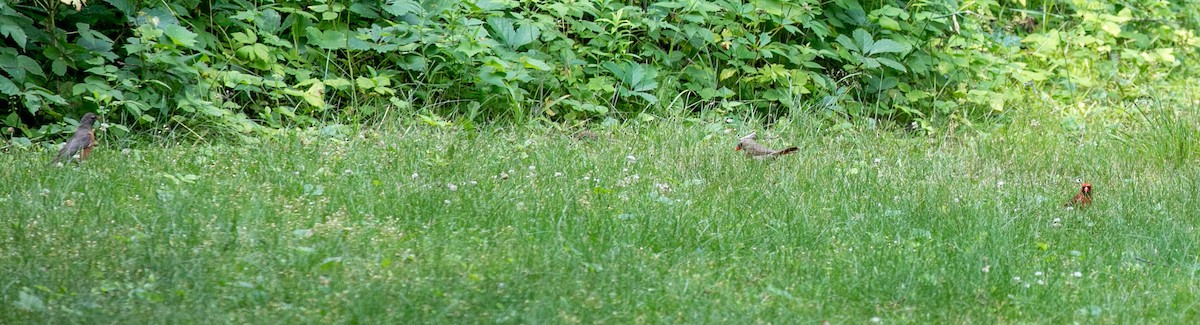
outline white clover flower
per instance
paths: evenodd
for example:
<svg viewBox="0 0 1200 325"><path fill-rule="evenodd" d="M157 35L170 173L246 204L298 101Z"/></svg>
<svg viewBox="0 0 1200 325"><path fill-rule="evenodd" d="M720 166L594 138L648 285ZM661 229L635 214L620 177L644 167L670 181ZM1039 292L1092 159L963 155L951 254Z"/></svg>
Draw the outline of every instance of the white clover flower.
<svg viewBox="0 0 1200 325"><path fill-rule="evenodd" d="M457 191L458 187L456 184L452 183L448 183L447 186L447 188L451 191Z"/></svg>
<svg viewBox="0 0 1200 325"><path fill-rule="evenodd" d="M659 191L664 192L670 192L673 190L672 189L669 184L663 183L656 183L655 186Z"/></svg>

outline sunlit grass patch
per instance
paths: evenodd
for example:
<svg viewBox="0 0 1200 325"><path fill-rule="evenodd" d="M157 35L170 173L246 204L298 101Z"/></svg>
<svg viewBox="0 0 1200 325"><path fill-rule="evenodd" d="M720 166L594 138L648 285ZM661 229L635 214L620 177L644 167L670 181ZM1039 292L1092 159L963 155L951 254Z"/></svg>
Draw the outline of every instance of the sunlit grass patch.
<svg viewBox="0 0 1200 325"><path fill-rule="evenodd" d="M1195 319L1198 191L1196 164L1145 164L1139 150L1114 140L1036 137L1012 130L940 141L898 134L802 136L760 130L763 142L773 146L796 145L801 151L773 161L754 161L732 150L739 132L671 126L626 126L583 140L565 132L436 130L372 131L347 139L295 136L253 146L169 146L124 150L102 146L84 164L45 168L44 157L1 155L0 210L8 212L0 236L0 274L6 274L0 317L8 322L133 322L169 318L183 322L551 322L832 322L1129 321ZM1061 206L1078 191L1077 179L1095 184L1095 204L1070 212Z"/></svg>

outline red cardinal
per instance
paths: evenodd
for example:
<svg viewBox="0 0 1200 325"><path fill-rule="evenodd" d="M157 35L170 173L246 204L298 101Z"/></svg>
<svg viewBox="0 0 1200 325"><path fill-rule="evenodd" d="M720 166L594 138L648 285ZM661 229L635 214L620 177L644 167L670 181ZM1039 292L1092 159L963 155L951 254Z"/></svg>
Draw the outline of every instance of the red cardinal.
<svg viewBox="0 0 1200 325"><path fill-rule="evenodd" d="M76 130L73 135L60 150L56 157L52 160L51 164L59 162L65 162L71 159L78 153L80 161L84 160L90 153L95 143L95 132L93 126L98 117L94 114L89 112L83 116Z"/></svg>
<svg viewBox="0 0 1200 325"><path fill-rule="evenodd" d="M752 133L739 139L739 142L735 148L735 151L744 151L747 156L757 159L772 159L782 155L793 153L797 151L798 147L791 147L780 150L774 150L757 143L754 139L756 138L756 133Z"/></svg>
<svg viewBox="0 0 1200 325"><path fill-rule="evenodd" d="M1092 202L1092 184L1084 182L1082 185L1080 192L1072 199L1065 204L1064 203L1064 207L1077 207L1081 208L1090 205Z"/></svg>

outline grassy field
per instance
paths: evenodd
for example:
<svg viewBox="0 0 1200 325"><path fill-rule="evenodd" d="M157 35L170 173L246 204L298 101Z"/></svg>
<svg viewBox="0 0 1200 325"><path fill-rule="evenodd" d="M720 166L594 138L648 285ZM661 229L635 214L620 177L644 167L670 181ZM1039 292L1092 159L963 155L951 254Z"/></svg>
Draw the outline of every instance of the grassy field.
<svg viewBox="0 0 1200 325"><path fill-rule="evenodd" d="M1200 237L1195 228L1200 212L1200 163L1165 146L1136 144L1173 139L1160 134L1078 137L1021 122L997 131L949 138L867 133L826 135L758 130L765 145L799 145L800 153L771 162L750 161L732 150L737 136L753 130L719 130L682 126L627 126L598 132L600 138L577 140L569 132L506 130L472 132L425 129L367 132L349 139L295 136L257 146L157 146L123 149L103 142L86 164L47 168L52 153L34 150L0 155L0 323L362 323L821 323L1009 323L1018 322L1193 323L1200 320ZM1095 184L1096 203L1088 209L1064 210L1061 205L1078 191L1077 179Z"/></svg>

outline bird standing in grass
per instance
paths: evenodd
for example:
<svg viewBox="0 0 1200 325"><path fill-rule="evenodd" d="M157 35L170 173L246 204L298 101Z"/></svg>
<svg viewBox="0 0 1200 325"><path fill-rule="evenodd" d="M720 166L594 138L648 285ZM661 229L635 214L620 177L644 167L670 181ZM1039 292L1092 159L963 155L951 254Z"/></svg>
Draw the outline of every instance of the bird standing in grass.
<svg viewBox="0 0 1200 325"><path fill-rule="evenodd" d="M97 118L96 114L88 112L84 115L73 135L63 146L51 163L52 164L59 162L65 162L72 159L77 153L79 161L86 159L95 144L95 133L93 125Z"/></svg>
<svg viewBox="0 0 1200 325"><path fill-rule="evenodd" d="M791 147L780 150L774 150L766 147L756 142L756 133L752 133L740 139L734 151L744 151L747 156L757 159L773 159L779 156L793 153L799 150L797 147Z"/></svg>
<svg viewBox="0 0 1200 325"><path fill-rule="evenodd" d="M1084 182L1082 185L1079 193L1074 196L1071 200L1064 204L1064 207L1068 207L1081 208L1088 206L1092 203L1092 184Z"/></svg>

